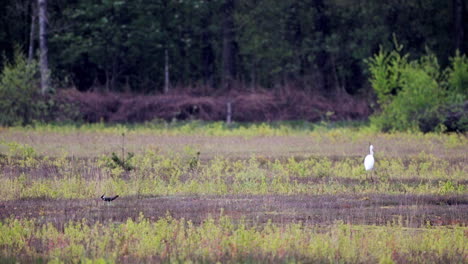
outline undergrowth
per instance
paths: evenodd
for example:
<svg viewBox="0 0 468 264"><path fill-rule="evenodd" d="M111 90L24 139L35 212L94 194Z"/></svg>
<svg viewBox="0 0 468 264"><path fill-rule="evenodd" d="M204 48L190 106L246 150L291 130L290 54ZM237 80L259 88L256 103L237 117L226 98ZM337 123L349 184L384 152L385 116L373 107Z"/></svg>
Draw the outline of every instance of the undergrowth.
<svg viewBox="0 0 468 264"><path fill-rule="evenodd" d="M311 127L308 123L235 125L230 128L221 123L206 124L199 122L176 124L158 122L144 126L107 126L103 124L76 126L57 126L39 125L32 127L0 128L0 201L36 198L59 199L96 199L104 193L133 197L168 195L277 195L364 194L363 199L369 199L367 194L419 194L441 196L465 196L468 188L467 174L468 168L463 155L439 156L425 152L403 156L385 154L384 146L375 154L376 163L372 181L364 170L361 156L316 156L305 154L295 157L290 154L274 158L257 154L235 158L220 154L205 159L202 145L185 145L182 150L164 151L156 142L142 147L131 156L127 150L139 135L192 136L193 142L200 134L209 138L234 136L247 137L277 137L288 136L313 137L317 142L326 141L318 147L340 147L345 142L361 142L379 136L384 143L400 142L399 148L407 151L420 141L428 144L430 150L441 147L444 153L463 150L467 144L466 136L459 134L377 133L370 127L330 127L326 124ZM234 219L222 215L216 218L203 216L202 223L168 217L150 220L142 215L139 219L120 222L107 221L107 214L102 214L102 222L72 221L58 227L46 222L45 218L31 219L14 216L0 220L0 262L142 263L149 262L209 262L238 263L242 262L387 263L468 263L468 229L464 226L434 227L429 223L421 228L408 228L404 224L395 222L384 226L366 226L337 223L328 226L293 223L285 224ZM76 157L64 151L57 155L50 155L35 146L9 140L12 134L22 133L28 137L33 133L39 134L38 140L52 136L67 140L64 149L71 150L73 144L88 142L89 138L98 143L103 137L114 136L117 148L113 156L109 153ZM112 206L105 205L109 213L126 214ZM128 135L127 149L124 135ZM87 133L90 137L79 137Z"/></svg>
<svg viewBox="0 0 468 264"><path fill-rule="evenodd" d="M194 136L223 137L238 136L248 138L266 136L308 136L322 140L328 140L334 142L351 142L366 141L380 137L388 140L396 138L411 141L429 141L434 140L442 142L448 148L464 146L468 145L468 140L464 134L451 133L445 134L441 133L401 132L395 131L388 133L379 132L379 128L375 125L362 122L326 122L314 123L302 121L290 121L259 123L234 123L227 125L223 122L208 122L200 121L178 122L168 122L157 120L141 124L107 124L103 123L87 124L50 124L36 123L32 126L4 128L0 127L0 140L2 133L30 133L67 135L78 134L92 134L97 133L102 136L111 135L120 136L124 134L128 136L149 135L160 136Z"/></svg>
<svg viewBox="0 0 468 264"><path fill-rule="evenodd" d="M466 236L468 228L457 226L446 227L406 228L397 224L390 224L386 226L370 226L350 225L337 222L329 227L308 226L298 223L280 225L269 222L263 225L253 225L242 220L236 222L223 215L217 220L210 217L196 225L190 221L172 218L170 215L153 222L141 215L138 220L130 220L120 224L102 223L88 224L86 220L70 222L62 229L58 229L51 224L39 224L33 219L27 220L7 219L0 223L0 251L2 256L12 258L16 261L40 259L55 262L87 263L93 261L102 262L133 262L137 263L146 262L270 262L371 263L462 263L467 262L468 240Z"/></svg>
<svg viewBox="0 0 468 264"><path fill-rule="evenodd" d="M10 153L1 158L0 197L4 200L37 197L64 198L91 198L106 193L115 193L122 196L131 195L240 194L336 194L370 193L409 194L466 194L468 183L465 178L468 168L464 162L452 163L425 153L411 159L376 157L377 162L373 173L365 172L360 158L347 158L335 160L324 157L310 157L279 159L272 159L261 156L253 156L247 159L235 159L219 156L204 162L199 161L200 153L189 147L182 153L165 154L156 149L148 149L143 153L128 157L123 166L118 165L106 154L97 159L74 159L64 155L54 158L36 155L32 147L10 144Z"/></svg>

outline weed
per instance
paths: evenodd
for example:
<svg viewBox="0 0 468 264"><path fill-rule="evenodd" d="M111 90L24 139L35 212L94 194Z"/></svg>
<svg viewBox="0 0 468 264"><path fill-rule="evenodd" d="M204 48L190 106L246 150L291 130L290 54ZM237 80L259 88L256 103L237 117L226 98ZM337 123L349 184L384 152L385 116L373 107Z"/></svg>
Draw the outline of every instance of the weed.
<svg viewBox="0 0 468 264"><path fill-rule="evenodd" d="M85 220L67 223L61 231L49 224L38 224L33 220L22 220L8 219L0 223L0 246L3 256L13 257L17 259L44 259L77 262L87 260L103 260L117 262L132 259L138 262L151 258L163 261L204 261L213 262L224 261L243 262L247 260L257 262L283 262L296 261L313 262L318 261L357 262L402 261L407 263L422 262L466 262L467 239L465 235L468 230L464 227L443 227L420 229L405 228L397 224L378 227L372 226L347 225L339 222L324 228L304 226L300 223L293 223L281 226L269 222L262 226L251 225L244 221L236 222L223 215L218 220L208 218L198 225L183 219L177 220L168 215L152 223L141 214L136 221L129 219L125 222L117 225L100 223L88 224Z"/></svg>

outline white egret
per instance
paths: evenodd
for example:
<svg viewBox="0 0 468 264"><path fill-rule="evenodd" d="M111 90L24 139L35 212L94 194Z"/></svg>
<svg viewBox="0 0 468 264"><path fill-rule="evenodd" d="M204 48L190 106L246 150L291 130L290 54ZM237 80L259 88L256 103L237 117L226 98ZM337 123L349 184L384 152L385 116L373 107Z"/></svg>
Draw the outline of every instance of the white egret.
<svg viewBox="0 0 468 264"><path fill-rule="evenodd" d="M368 154L365 158L364 162L364 166L366 171L370 171L373 170L375 161L374 158L373 153L374 155L373 146L374 145L370 145L369 150L370 148L370 154ZM371 179L373 180L372 176L371 174Z"/></svg>

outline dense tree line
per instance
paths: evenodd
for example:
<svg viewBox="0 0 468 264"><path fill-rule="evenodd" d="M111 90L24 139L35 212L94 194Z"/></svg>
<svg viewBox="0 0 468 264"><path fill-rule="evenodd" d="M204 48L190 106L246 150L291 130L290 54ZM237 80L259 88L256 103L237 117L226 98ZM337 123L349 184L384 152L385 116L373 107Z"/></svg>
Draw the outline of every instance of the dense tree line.
<svg viewBox="0 0 468 264"><path fill-rule="evenodd" d="M48 26L49 60L52 77L57 87L75 86L82 90L93 88L114 91L131 91L147 93L161 92L175 86L206 86L221 90L233 88L238 84L251 88L262 87L274 89L287 84L306 90L333 93L357 93L364 87L369 77L364 59L378 52L380 46L391 48L395 37L404 47L404 52L418 57L430 50L437 56L442 65L447 65L457 49L464 53L468 48L466 26L468 21L466 0L391 0L387 1L315 0L306 1L294 0L138 0L131 1L117 0L48 0ZM36 58L38 53L37 14L36 0L3 0L0 16L0 49L3 54L0 65L6 65L6 60L13 57L15 46L19 45L26 53Z"/></svg>

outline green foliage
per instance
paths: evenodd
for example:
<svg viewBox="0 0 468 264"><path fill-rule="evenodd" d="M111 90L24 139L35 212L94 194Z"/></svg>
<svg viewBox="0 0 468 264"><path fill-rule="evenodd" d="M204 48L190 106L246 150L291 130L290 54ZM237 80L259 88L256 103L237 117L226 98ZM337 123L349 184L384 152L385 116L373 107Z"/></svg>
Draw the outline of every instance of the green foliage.
<svg viewBox="0 0 468 264"><path fill-rule="evenodd" d="M38 87L38 67L35 61L28 62L23 54L17 48L14 55L14 59L12 63L6 63L0 75L0 125L24 125L29 124L38 116L40 109L40 105L37 100L39 88Z"/></svg>
<svg viewBox="0 0 468 264"><path fill-rule="evenodd" d="M396 33L412 55L421 56L426 45L441 58L446 58L453 53L453 31L448 29L453 27L453 6L450 1L428 0L388 1L384 4L371 0L363 0L358 4L349 0L310 1L292 0L236 0L233 10L223 10L224 0L168 1L141 0L137 1L108 1L76 0L53 3L60 7L48 9L51 29L50 39L50 64L55 77L68 85L75 85L82 89L105 87L117 91L126 90L150 92L160 89L164 81L164 50L168 51L170 66L170 76L173 83L195 86L204 85L220 87L223 55L223 19L227 11L233 12L234 20L232 35L235 41L236 79L254 85L272 88L294 80L305 90L334 90L338 86L354 94L365 85L366 73L362 60L372 55L380 43L389 48L392 33ZM19 43L26 47L26 36L30 29L30 19L17 19L30 17L31 7L29 1L6 0L0 13L0 25L8 30L0 31L0 50L5 51L11 58L14 43ZM467 50L466 41L461 50Z"/></svg>
<svg viewBox="0 0 468 264"><path fill-rule="evenodd" d="M455 193L459 194L468 185L463 181L468 169L461 162L468 141L465 136L456 134L414 133L376 133L367 127L353 128L336 128L318 127L309 123L292 125L287 123L253 124L237 125L230 129L219 123L189 123L148 126L138 125L111 125L97 124L80 126L70 125L59 126L43 125L0 129L1 150L0 163L4 171L0 176L0 199L6 200L37 197L64 198L94 198L106 193L117 193L122 196L145 195L178 195L211 194L215 195L258 194L351 194L387 192L393 194L441 194L439 183L450 181L457 186ZM370 138L379 147L376 156L375 184L366 184L362 158L367 151L366 145ZM128 171L114 162L109 154L102 154L121 148L123 130L128 136L128 144L136 154L127 162L135 169ZM268 148L261 150L247 142L260 142ZM232 142L234 145L222 146L217 142ZM413 156L423 150L433 155L424 154ZM204 153L201 161L197 151ZM297 149L292 144L305 145ZM72 154L66 153L62 149L70 150ZM25 142L30 144L17 143L13 140ZM92 142L85 146L81 142ZM156 141L157 145L147 144Z"/></svg>
<svg viewBox="0 0 468 264"><path fill-rule="evenodd" d="M111 159L113 163L110 164L110 167L113 168L119 166L125 170L125 171L129 171L133 169L135 168L131 165L131 160L134 156L134 154L130 152L126 155L128 156L126 157L119 158L113 151L112 154Z"/></svg>
<svg viewBox="0 0 468 264"><path fill-rule="evenodd" d="M341 194L339 212L347 211L351 202L346 196L363 196L365 209L375 203L379 212L400 210L406 215L407 206L390 201L388 208L370 197L375 194L391 194L422 195L420 199L429 199L429 205L436 201L450 203L463 200L467 190L467 167L461 158L449 159L457 150L462 157L468 141L465 136L456 134L393 133L389 134L370 132L368 128L336 128L332 130L307 124L292 125L287 123L243 125L228 128L219 123L205 124L199 122L184 124L167 124L155 126L107 126L103 124L85 125L81 127L41 125L36 126L0 129L1 147L10 163L0 159L0 199L8 200L44 197L51 199L74 199L99 221L87 220L64 222L43 221L50 216L41 216L37 219L18 219L18 215L0 221L0 261L22 262L75 263L161 262L194 263L327 263L331 262L344 263L463 263L467 262L467 227L455 225L445 226L430 225L414 228L397 220L384 226L344 224L340 221L329 225L311 225L304 216L322 214L327 210L290 210L285 203L286 217L299 216L307 222L285 223L271 212L278 222L254 220L258 213L251 208L252 219L244 220L237 214L231 216L200 217L195 214L196 223L177 217L146 218L142 215L136 219L116 222L107 217L108 213L127 208L95 204L95 199L105 192L119 193L132 207L138 195L230 195L235 204L246 203L249 209L251 194L264 195L259 199L269 199L262 210L269 210L269 204L283 203L273 195L294 195ZM322 156L310 156L306 153L291 157L294 152L289 142L285 146L287 157L274 158L258 155L245 158L246 154L241 152L207 159L211 153L219 151L219 145L206 147L201 138L206 137L210 143L224 137L235 142L246 141L255 136L265 142L283 143L279 138L289 140L293 137L310 140L306 145L318 148ZM120 143L122 130L129 135L129 145L138 150L138 144L145 145L132 158L131 164L135 169L126 172L124 177L113 177L113 172L101 164L103 160L114 162L110 156L98 161L88 152L76 152L72 141L83 142L101 142L105 136L106 152L114 137ZM375 183L362 181L365 176L361 157L347 154L347 146L358 145L370 138L387 143L376 150ZM66 141L66 149L74 154L61 153L51 158L44 156L45 139L51 135L58 141ZM150 135L160 138L171 138L169 151L164 151L163 139L156 146L148 145ZM439 157L424 153L415 154L421 145L430 146ZM338 149L339 155L333 157L325 155L326 148ZM54 214L63 212L54 207L45 206L44 210ZM30 145L4 140L11 137L20 142L23 135ZM197 146L191 146L179 141L186 136ZM413 207L421 212L421 201L418 197ZM76 220L78 214L65 210L66 215ZM163 200L184 200L184 198L164 197ZM22 165L19 161L31 159L36 163L27 162ZM376 213L377 222L382 221L381 213ZM174 142L184 147L177 152ZM199 151L203 152L203 161L199 161ZM122 165L113 170L124 172ZM399 146L392 146L390 142L398 142ZM344 147L343 142L352 142ZM215 203L222 207L224 203Z"/></svg>
<svg viewBox="0 0 468 264"><path fill-rule="evenodd" d="M196 155L192 155L192 156L188 162L189 169L193 170L197 169L200 165L200 152L198 151L194 154Z"/></svg>
<svg viewBox="0 0 468 264"><path fill-rule="evenodd" d="M460 103L465 102L468 98L468 58L466 55L462 55L457 51L455 57L451 58L451 66L447 69L448 73L449 97L449 102L454 103Z"/></svg>
<svg viewBox="0 0 468 264"><path fill-rule="evenodd" d="M370 82L377 96L381 111L371 118L372 123L384 131L395 130L403 131L407 130L428 132L433 131L443 131L447 129L446 123L453 111L457 111L456 105L466 100L465 86L467 75L464 70L468 67L467 58L458 54L451 60L452 66L445 71L441 70L436 56L430 52L418 60L408 61L409 55L400 55L402 48L395 41L396 49L390 52L382 50L372 58L366 61L369 66L371 74ZM463 107L459 105L461 114L456 117L455 124L448 124L455 127L455 131L466 131L466 116ZM453 110L452 112L446 110Z"/></svg>
<svg viewBox="0 0 468 264"><path fill-rule="evenodd" d="M26 144L22 144L15 142L7 142L9 143L5 143L8 147L8 151L7 155L22 158L20 159L34 158L38 155L37 154L34 148Z"/></svg>
<svg viewBox="0 0 468 264"><path fill-rule="evenodd" d="M122 138L121 146L122 152L122 157L118 157L116 153L112 152L110 157L104 156L102 156L99 162L102 166L103 165L108 168L113 172L113 175L119 175L121 174L120 170L126 171L130 171L134 169L134 167L132 164L132 160L134 156L134 153L130 152L128 152L126 158L125 155L125 142L126 130L125 128L121 128L123 132L121 132Z"/></svg>
<svg viewBox="0 0 468 264"><path fill-rule="evenodd" d="M12 140L17 140L10 134L16 134L20 137L28 138L30 134L38 136L45 135L49 138L56 135L61 138L69 135L78 134L66 143L60 143L58 149L78 146L82 149L79 154L85 156L97 156L104 153L103 151L107 145L100 145L99 149L94 148L95 144L81 145L81 141L92 140L96 137L100 137L104 134L112 138L119 145L122 129L126 129L133 137L155 136L160 137L178 137L182 139L190 139L202 136L202 140L210 140L210 138L218 138L241 137L245 139L253 139L267 136L273 138L278 136L311 137L317 144L322 145L328 141L332 142L368 144L369 138L381 138L396 139L404 141L409 140L425 145L429 144L433 140L440 142L452 141L451 147L464 146L466 139L449 134L429 133L423 134L419 133L395 132L390 134L382 133L371 123L370 127L367 122L358 122L354 121L330 123L294 122L283 121L279 122L251 123L235 123L228 127L224 122L184 121L180 122L150 122L142 124L107 124L103 123L85 124L77 124L67 123L55 124L37 123L33 126L3 128ZM157 152L165 149L180 151L162 141ZM47 154L61 155L62 151L43 148L41 152ZM197 151L195 148L190 148L186 155L195 155ZM207 150L206 146L196 146L202 152ZM143 149L152 148L144 144L139 144ZM36 149L40 142L35 142ZM280 151L285 150L280 147Z"/></svg>
<svg viewBox="0 0 468 264"><path fill-rule="evenodd" d="M214 44L219 40L213 36L220 29L219 25L210 21L218 13L213 11L219 9L220 1L156 1L143 0L138 2L120 1L104 1L98 4L88 0L81 0L74 3L70 3L64 6L63 14L57 14L57 20L72 25L72 30L53 35L51 39L51 45L57 49L57 54L51 54L56 63L58 69L66 76L71 74L75 85L81 88L88 89L97 79L101 82L98 84L115 91L129 90L140 91L149 91L163 83L164 64L159 62L164 61L165 51L167 50L171 66L171 78L177 78L179 83L186 83L192 78L193 82L202 78L202 49L214 55ZM100 75L106 76L106 80L99 80ZM70 72L68 67L72 67L78 71ZM218 63L213 58L208 63ZM214 69L209 69L214 74L215 68L210 66ZM204 38L199 37L204 34Z"/></svg>
<svg viewBox="0 0 468 264"><path fill-rule="evenodd" d="M449 180L445 182L439 182L439 190L440 194L462 193L465 191L466 188L467 187L461 184L455 183L453 181Z"/></svg>
<svg viewBox="0 0 468 264"><path fill-rule="evenodd" d="M402 71L408 63L408 55L400 56L400 51L404 48L396 43L396 50L392 50L391 52L386 52L381 46L379 53L374 55L375 56L365 61L369 65L369 69L371 74L370 82L377 96L379 105L384 108L388 106L393 100L393 96L401 90L402 86L402 82L400 78Z"/></svg>
<svg viewBox="0 0 468 264"><path fill-rule="evenodd" d="M6 146L7 150L4 156L0 155L0 158L4 158L7 165L12 166L18 166L22 168L35 168L39 165L38 158L38 154L34 148L26 144L21 144L13 141L7 142L0 141L0 146Z"/></svg>
<svg viewBox="0 0 468 264"><path fill-rule="evenodd" d="M460 226L419 228L420 229L407 228L398 224L390 224L386 226L365 226L344 224L339 222L325 227L308 226L300 223L276 224L269 222L263 225L250 224L221 215L216 219L210 216L198 224L183 219L176 219L169 216L152 221L141 215L137 220L128 219L126 222L118 224L88 223L84 220L66 223L63 228L58 228L49 223L38 223L33 220L20 220L9 218L0 222L0 245L2 256L16 257L16 261L40 259L52 262L89 263L120 262L124 259L130 259L137 262L144 262L149 259L164 262L231 262L235 263L256 262L303 262L326 263L330 262L357 263L369 263L401 261L407 263L415 263L466 262L467 240L466 236L467 228Z"/></svg>
<svg viewBox="0 0 468 264"><path fill-rule="evenodd" d="M120 170L126 171L130 171L134 169L134 167L132 164L132 160L134 156L134 154L130 152L128 153L126 157L118 157L116 153L112 152L110 157L103 155L99 160L99 164L100 164L106 168L107 168L114 172L113 174L116 175L121 175Z"/></svg>
<svg viewBox="0 0 468 264"><path fill-rule="evenodd" d="M355 158L333 161L327 158L307 158L300 160L292 158L287 160L269 159L262 157L252 157L246 160L240 160L218 157L191 167L189 162L192 157L175 154L163 154L157 151L148 150L144 153L134 155L131 165L134 169L125 173L125 177L121 177L125 171L122 166L114 164L112 168L103 166L111 158L83 161L74 161L64 157L53 159L37 157L24 159L18 158L6 163L7 168L24 168L26 172L15 178L0 178L0 196L3 200L40 197L61 198L90 198L99 196L105 192L115 192L122 196L135 195L178 195L201 194L233 195L242 194L357 194L383 192L395 194L401 193L412 194L462 194L468 186L463 181L467 169L461 164L451 164L443 160L426 154L422 154L405 162L401 159L378 157L374 176L377 182L368 185L365 180L366 176L361 159ZM45 169L53 168L54 173L45 178L36 175Z"/></svg>

